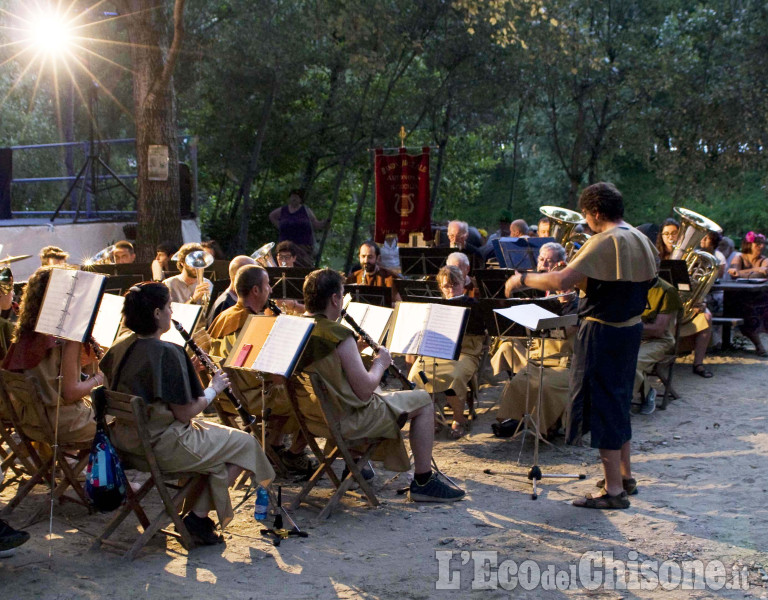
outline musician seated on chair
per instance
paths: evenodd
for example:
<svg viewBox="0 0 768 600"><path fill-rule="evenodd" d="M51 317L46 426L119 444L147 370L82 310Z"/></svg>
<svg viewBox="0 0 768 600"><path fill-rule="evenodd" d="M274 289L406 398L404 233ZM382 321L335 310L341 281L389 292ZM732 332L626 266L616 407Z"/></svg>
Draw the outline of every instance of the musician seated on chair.
<svg viewBox="0 0 768 600"><path fill-rule="evenodd" d="M255 260L248 256L240 255L233 258L230 262L228 268L228 272L230 280L230 285L217 297L212 306L207 319L207 325L209 328L218 315L236 304L238 300L238 296L235 287L235 278L238 271L242 266L256 264Z"/></svg>
<svg viewBox="0 0 768 600"><path fill-rule="evenodd" d="M279 267L294 268L299 252L298 248L295 243L289 240L280 241L275 248L276 261Z"/></svg>
<svg viewBox="0 0 768 600"><path fill-rule="evenodd" d="M318 373L327 384L344 415L339 424L343 435L349 439L386 438L373 455L374 460L383 460L385 467L391 470L406 471L411 467L400 430L407 417L411 419L409 438L415 465L415 474L409 490L409 498L414 501L447 502L459 500L466 492L446 484L431 470L432 450L434 435L434 419L431 397L422 390L383 392L379 389L379 382L392 360L387 348L381 347L368 371L364 366L352 331L337 322L343 306L344 288L342 275L330 269L313 271L306 279L303 287L306 316L315 320L315 326L300 361L296 378L297 399L300 411L307 420L310 430L320 432L326 427L322 411L314 395L309 376L310 372Z"/></svg>
<svg viewBox="0 0 768 600"><path fill-rule="evenodd" d="M504 371L514 374L526 367L526 340L522 338L501 341L491 357L491 365L495 376ZM558 243L550 242L541 246L537 261L537 272L544 273L559 269L566 265L566 252L564 247ZM560 301L573 304L559 314L567 314L576 311L577 296L572 296L563 296ZM530 356L538 357L539 347L539 341L534 338Z"/></svg>
<svg viewBox="0 0 768 600"><path fill-rule="evenodd" d="M470 261L466 254L459 252L454 252L449 255L446 260L446 266L455 266L461 271L464 278L464 283L465 293L468 297L475 298L479 297L479 289L474 277L469 276L470 268Z"/></svg>
<svg viewBox="0 0 768 600"><path fill-rule="evenodd" d="M380 248L374 241L366 241L360 246L359 253L359 260L361 268L355 271L346 279L346 283L351 284L365 285L394 288L395 290L394 279L399 278L397 274L385 268L380 265Z"/></svg>
<svg viewBox="0 0 768 600"><path fill-rule="evenodd" d="M234 514L227 489L244 469L253 473L257 482L265 487L274 477L274 472L255 438L248 433L196 418L229 383L227 376L220 370L214 375L209 386L204 390L189 358L180 346L160 340L160 336L171 328L172 312L168 288L160 283L144 283L130 288L125 297L123 312L126 326L135 333L121 339L109 349L101 363L113 390L142 397L147 404L148 429L160 470L166 472L186 472L207 474L207 485L183 520L197 544L214 544L223 542L207 512L215 508L222 530L231 520ZM143 454L134 430L118 423L111 431L111 439L129 468L141 466Z"/></svg>
<svg viewBox="0 0 768 600"><path fill-rule="evenodd" d="M285 385L273 383L263 390L263 380L258 374L250 370L237 368L231 371L232 385L240 391L244 407L251 415L260 415L262 410L262 392L264 392L265 408L271 410L271 418L267 433L267 442L271 445L288 471L305 473L311 471L316 464L305 454L306 440L298 432L297 424L293 418ZM237 303L220 314L210 326L208 332L211 337L211 354L226 360L249 315L263 314L271 291L267 271L259 265L243 265L237 272L234 281L238 299ZM293 443L289 449L283 448L284 435L294 433Z"/></svg>
<svg viewBox="0 0 768 600"><path fill-rule="evenodd" d="M543 360L542 355L541 339L531 339L530 358L543 361L544 368L541 412L538 416L538 428L543 437L554 433L568 405L569 391L570 360L573 350L573 340L578 328L568 327L563 338L546 339ZM497 421L501 423L510 420L519 422L527 412L535 417L539 386L539 371L529 366L526 350L526 340L520 338L503 342L491 361L497 371L501 370L502 362L506 366L514 365L517 374L505 384L500 395ZM548 272L559 269L566 264L566 252L562 245L552 242L541 246L537 264L537 272ZM561 315L572 314L577 311L578 301L575 293L570 296L564 294L561 298ZM503 427L510 433L514 432L516 423ZM493 427L495 434L498 427Z"/></svg>
<svg viewBox="0 0 768 600"><path fill-rule="evenodd" d="M115 264L131 264L135 262L136 257L133 245L132 243L126 240L122 240L115 243L112 253L112 259Z"/></svg>
<svg viewBox="0 0 768 600"><path fill-rule="evenodd" d="M202 304L206 293L209 298L213 288L211 281L204 278L202 285L198 285L198 276L197 269L188 266L185 262L186 257L192 252L197 251L204 251L203 247L198 243L189 243L183 245L178 252L178 261L177 265L180 272L178 275L165 279L162 283L166 285L170 292L172 302L195 304Z"/></svg>
<svg viewBox="0 0 768 600"><path fill-rule="evenodd" d="M478 235L474 237L480 238L476 245L470 241L470 231L468 223L464 221L453 220L448 223L446 233L451 248L455 248L466 255L475 269L482 269L485 265L485 257L480 248L482 245L482 238Z"/></svg>
<svg viewBox="0 0 768 600"><path fill-rule="evenodd" d="M675 345L675 336L676 320L679 312L682 308L682 303L675 287L658 277L655 285L649 290L647 298L647 306L642 315L643 329L641 342L638 354L637 365L634 383L633 398L641 397L642 402L639 412L643 414L651 414L655 409L656 390L649 384L648 377L655 364L673 352Z"/></svg>
<svg viewBox="0 0 768 600"><path fill-rule="evenodd" d="M4 369L34 377L39 383L42 401L51 426L55 427L58 404L58 440L63 443L88 442L93 439L96 427L89 394L92 389L104 383L104 375L99 369L94 355L89 351L84 350L83 344L73 341L67 341L36 332L35 328L52 270L56 268L75 268L66 266L40 267L28 280L22 300L19 318L14 332L13 341L2 365ZM52 444L53 440L43 439L43 432L35 414L16 405L25 434L33 440ZM61 375L61 396L59 396L59 375ZM84 370L88 373L84 378L80 375Z"/></svg>
<svg viewBox="0 0 768 600"><path fill-rule="evenodd" d="M427 357L416 357L408 378L430 393L438 394L436 401L442 405L449 404L453 413L450 433L451 439L458 439L466 435L468 424L467 418L464 413L470 382L477 372L486 336L466 334L462 340L461 353L457 361ZM456 266L445 266L438 271L437 280L444 298L463 303L476 303L477 301L466 296L465 277ZM422 371L426 374L428 380L425 384L418 374Z"/></svg>
<svg viewBox="0 0 768 600"><path fill-rule="evenodd" d="M56 246L47 246L42 248L39 254L41 261L41 266L65 265L70 254Z"/></svg>

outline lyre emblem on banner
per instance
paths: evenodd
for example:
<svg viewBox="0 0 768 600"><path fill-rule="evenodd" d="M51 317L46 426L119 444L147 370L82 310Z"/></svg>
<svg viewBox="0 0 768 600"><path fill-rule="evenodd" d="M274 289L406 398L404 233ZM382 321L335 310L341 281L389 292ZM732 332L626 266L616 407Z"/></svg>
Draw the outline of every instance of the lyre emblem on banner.
<svg viewBox="0 0 768 600"><path fill-rule="evenodd" d="M415 194L411 193L412 194L395 194L395 209L401 217L406 217L413 213L415 209L414 198Z"/></svg>

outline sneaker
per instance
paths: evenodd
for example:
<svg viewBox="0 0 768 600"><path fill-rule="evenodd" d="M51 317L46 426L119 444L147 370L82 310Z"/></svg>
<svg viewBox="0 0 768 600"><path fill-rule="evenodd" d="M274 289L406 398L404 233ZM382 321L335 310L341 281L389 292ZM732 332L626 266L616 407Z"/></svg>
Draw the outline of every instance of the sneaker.
<svg viewBox="0 0 768 600"><path fill-rule="evenodd" d="M6 551L11 550L27 542L30 538L30 534L25 531L15 530L3 520L0 520L0 551Z"/></svg>
<svg viewBox="0 0 768 600"><path fill-rule="evenodd" d="M365 465L361 469L361 473L365 481L369 481L373 480L375 476L375 472L368 460ZM342 482L351 473L346 465L342 472L341 478Z"/></svg>
<svg viewBox="0 0 768 600"><path fill-rule="evenodd" d="M224 539L222 535L216 533L214 522L207 516L203 518L199 517L191 512L182 519L184 524L187 528L196 545L213 545L223 543Z"/></svg>
<svg viewBox="0 0 768 600"><path fill-rule="evenodd" d="M644 415L648 415L652 414L655 410L656 406L655 402L657 393L655 389L651 388L646 397L644 402L640 406L637 413Z"/></svg>
<svg viewBox="0 0 768 600"><path fill-rule="evenodd" d="M278 451L278 455L282 463L289 472L294 473L302 473L300 474L312 473L318 468L319 464L317 460L312 458L303 452L299 454L294 454L287 449L282 449Z"/></svg>
<svg viewBox="0 0 768 600"><path fill-rule="evenodd" d="M452 502L460 500L464 497L466 492L458 488L449 485L440 480L434 472L433 472L428 481L423 485L418 485L415 479L411 482L408 497L411 501L418 502Z"/></svg>

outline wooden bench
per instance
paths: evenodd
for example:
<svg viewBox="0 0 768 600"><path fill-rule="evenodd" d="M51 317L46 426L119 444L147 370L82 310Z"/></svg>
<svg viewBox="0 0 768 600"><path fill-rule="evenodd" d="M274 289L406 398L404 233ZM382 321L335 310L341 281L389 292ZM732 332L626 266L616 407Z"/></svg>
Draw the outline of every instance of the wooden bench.
<svg viewBox="0 0 768 600"><path fill-rule="evenodd" d="M712 317L712 326L722 326L722 346L723 350L731 348L731 327L740 326L744 323L744 318L726 317Z"/></svg>

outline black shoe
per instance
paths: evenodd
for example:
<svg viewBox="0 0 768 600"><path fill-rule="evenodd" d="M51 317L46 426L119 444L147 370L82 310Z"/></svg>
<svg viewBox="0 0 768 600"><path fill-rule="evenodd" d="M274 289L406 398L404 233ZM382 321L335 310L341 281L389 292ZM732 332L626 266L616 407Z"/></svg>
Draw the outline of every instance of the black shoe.
<svg viewBox="0 0 768 600"><path fill-rule="evenodd" d="M375 476L375 472L371 466L370 462L366 462L366 463L361 469L361 473L365 481L369 481L373 480ZM343 482L350 473L349 469L345 466L342 472L341 479Z"/></svg>
<svg viewBox="0 0 768 600"><path fill-rule="evenodd" d="M450 486L440 480L434 472L433 472L427 482L423 485L418 485L415 479L411 482L408 496L411 501L418 502L452 502L460 500L464 497L466 492L456 487Z"/></svg>
<svg viewBox="0 0 768 600"><path fill-rule="evenodd" d="M501 422L494 422L491 426L493 433L496 437L505 438L512 437L519 426L519 421L515 419L507 419Z"/></svg>
<svg viewBox="0 0 768 600"><path fill-rule="evenodd" d="M223 543L224 539L222 535L216 533L215 529L215 525L211 519L207 516L203 518L199 517L191 512L182 519L184 524L187 528L196 545L213 545Z"/></svg>
<svg viewBox="0 0 768 600"><path fill-rule="evenodd" d="M22 545L30 539L30 534L25 531L15 530L3 520L0 520L0 551L7 551Z"/></svg>

